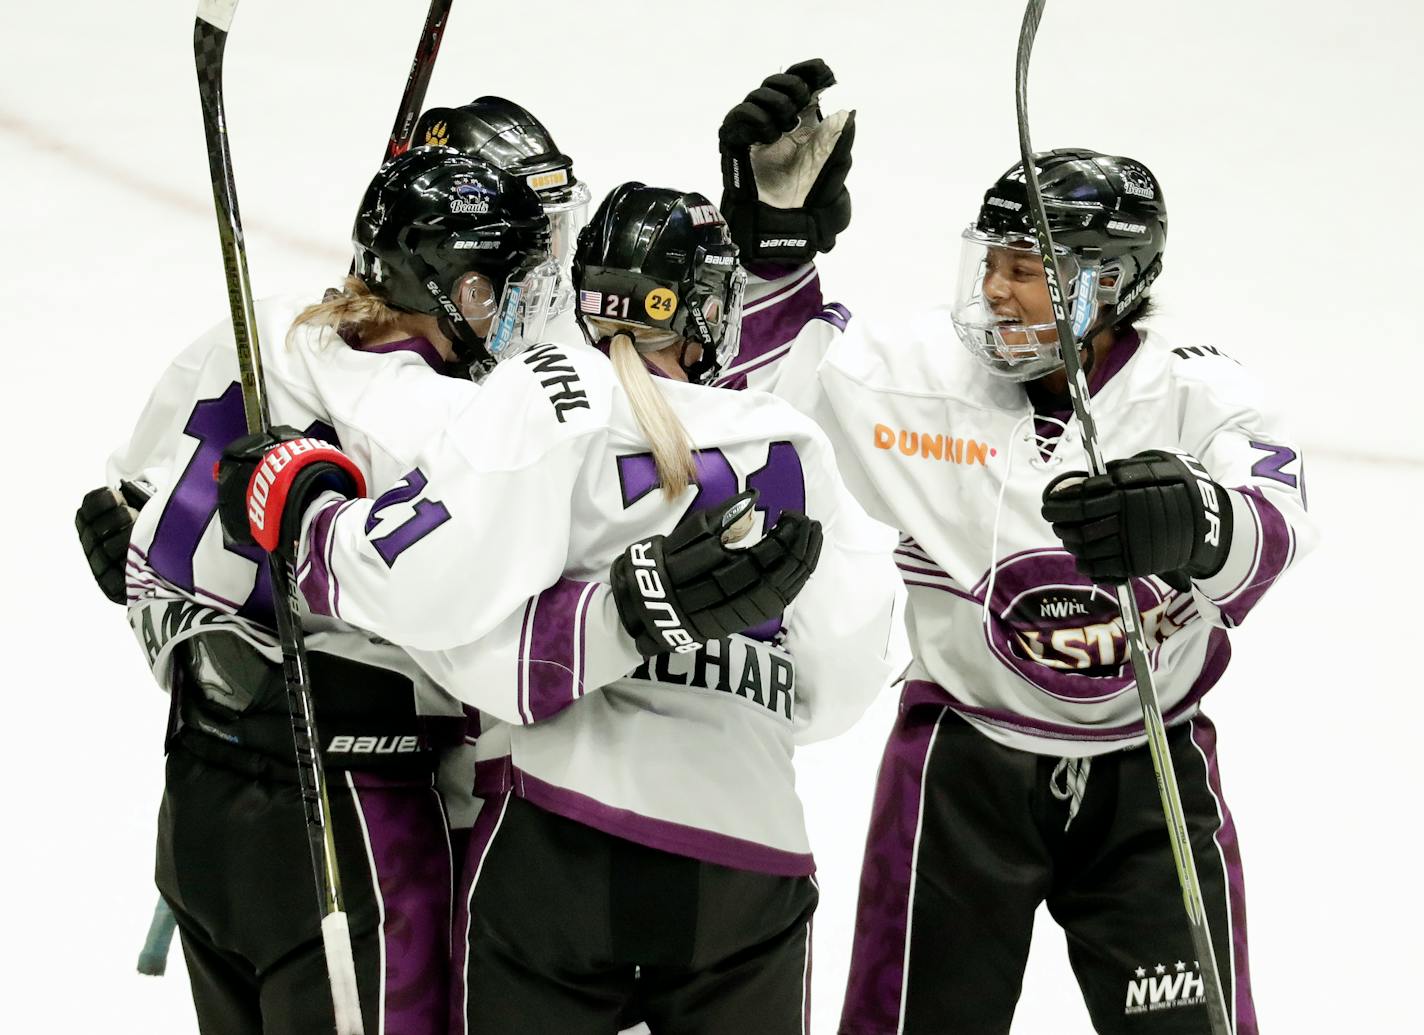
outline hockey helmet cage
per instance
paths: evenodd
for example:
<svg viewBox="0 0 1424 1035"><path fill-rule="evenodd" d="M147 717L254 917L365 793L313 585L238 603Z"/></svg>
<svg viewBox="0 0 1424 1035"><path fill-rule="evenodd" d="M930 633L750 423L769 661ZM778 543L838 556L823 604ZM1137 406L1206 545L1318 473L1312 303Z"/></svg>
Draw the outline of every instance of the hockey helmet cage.
<svg viewBox="0 0 1424 1035"><path fill-rule="evenodd" d="M1079 148L1065 148L1036 154L1035 161L1044 204L1064 280L1071 325L1079 342L1133 318L1161 270L1167 233L1167 214L1160 184L1148 168L1136 160ZM1030 380L1061 366L1055 324L1007 325L993 315L982 295L986 252L1001 248L1038 254L1022 163L1016 163L987 191L975 222L964 231L959 287L954 308L954 322L962 342L995 374L1015 380Z"/></svg>
<svg viewBox="0 0 1424 1035"><path fill-rule="evenodd" d="M737 352L745 277L724 219L706 196L630 182L618 186L603 200L580 235L572 268L580 324L588 340L596 345L618 329L627 329L640 353L657 351L679 341L700 345L701 356L689 363L685 347L678 361L691 382L709 384Z"/></svg>

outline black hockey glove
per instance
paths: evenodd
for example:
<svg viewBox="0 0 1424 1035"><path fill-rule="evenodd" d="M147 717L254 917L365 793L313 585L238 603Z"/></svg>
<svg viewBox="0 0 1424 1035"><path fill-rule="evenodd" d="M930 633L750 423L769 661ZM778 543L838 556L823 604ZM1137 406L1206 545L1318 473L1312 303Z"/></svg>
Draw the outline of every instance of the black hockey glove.
<svg viewBox="0 0 1424 1035"><path fill-rule="evenodd" d="M225 535L230 542L259 545L270 553L296 540L307 506L321 493L332 490L348 497L365 496L365 479L352 460L330 443L305 436L292 427L276 426L266 431L239 437L224 450L217 469L219 515Z"/></svg>
<svg viewBox="0 0 1424 1035"><path fill-rule="evenodd" d="M771 76L726 115L719 134L724 186L720 208L744 262L804 263L834 247L837 234L850 225L851 203L846 184L855 132L855 112L840 111L823 120L818 101L821 92L836 82L833 73L821 59L812 59L791 66L786 72Z"/></svg>
<svg viewBox="0 0 1424 1035"><path fill-rule="evenodd" d="M655 535L634 543L611 566L611 587L622 623L644 656L696 650L708 641L740 632L779 616L800 591L818 563L822 541L821 524L798 511L783 511L775 527L760 541L747 549L732 549L725 545L739 519L749 516L758 494L748 491L713 510L690 513L667 535Z"/></svg>
<svg viewBox="0 0 1424 1035"><path fill-rule="evenodd" d="M1091 476L1081 471L1062 474L1044 489L1042 515L1074 558L1079 571L1096 583L1121 584L1130 578L1158 575L1180 586L1183 578L1203 578L1216 573L1225 561L1232 536L1232 509L1225 489L1212 480L1200 463L1187 453L1148 449L1128 459L1109 461L1105 475Z"/></svg>
<svg viewBox="0 0 1424 1035"><path fill-rule="evenodd" d="M119 492L105 486L93 490L85 495L75 515L76 529L93 576L100 589L110 601L119 604L126 603L125 570L130 537L139 511L150 494L134 482L123 482Z"/></svg>

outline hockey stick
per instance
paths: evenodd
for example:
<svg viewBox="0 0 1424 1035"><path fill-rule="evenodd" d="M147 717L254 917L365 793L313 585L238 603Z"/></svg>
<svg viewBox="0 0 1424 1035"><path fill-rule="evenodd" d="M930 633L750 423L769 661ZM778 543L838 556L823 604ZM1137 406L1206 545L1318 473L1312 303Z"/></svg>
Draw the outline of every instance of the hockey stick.
<svg viewBox="0 0 1424 1035"><path fill-rule="evenodd" d="M407 151L411 145L411 135L424 103L424 99L441 43L445 26L453 0L431 0L430 6L401 100L401 104L387 147L384 160L388 161Z"/></svg>
<svg viewBox="0 0 1424 1035"><path fill-rule="evenodd" d="M295 590L292 543L268 557L299 780L320 913L322 937L338 1035L364 1035L348 921L343 907L340 878L328 816L330 807L315 725L308 667ZM222 80L223 60L229 28L239 0L198 0L194 32L194 51L206 144L239 368L247 431L265 430L270 423L245 252L223 110Z"/></svg>
<svg viewBox="0 0 1424 1035"><path fill-rule="evenodd" d="M1179 882L1204 985L1208 1019L1212 1035L1231 1035L1230 1014L1226 1007L1191 845L1137 604L1129 583L1117 587L1117 596L1155 773ZM1077 347L1064 347L1062 343L1078 344L1065 311L1062 275L1054 248L1029 136L1027 105L1027 79L1032 48L1046 0L1028 0L1017 48L1015 83L1017 130L1032 223L1045 267L1072 407L1082 429L1083 442L1092 475L1104 474L1105 466L1090 408L1090 394Z"/></svg>
<svg viewBox="0 0 1424 1035"><path fill-rule="evenodd" d="M176 925L175 916L165 900L160 895L155 906L149 930L143 947L137 960L137 969L140 974L151 976L162 976L165 972L169 952Z"/></svg>

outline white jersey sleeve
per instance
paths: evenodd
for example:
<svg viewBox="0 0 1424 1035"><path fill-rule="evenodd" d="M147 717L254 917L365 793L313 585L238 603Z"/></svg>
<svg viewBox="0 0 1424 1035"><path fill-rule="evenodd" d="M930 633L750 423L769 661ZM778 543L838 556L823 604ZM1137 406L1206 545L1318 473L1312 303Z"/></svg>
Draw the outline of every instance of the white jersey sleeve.
<svg viewBox="0 0 1424 1035"><path fill-rule="evenodd" d="M606 433L610 376L590 367L607 361L591 350L542 345L497 368L480 390L478 405L466 405L422 450L396 484L374 480L375 499L320 500L305 515L297 581L313 613L337 617L411 649L440 650L467 645L490 633L529 599L560 579L567 562L572 500L590 446ZM382 406L383 383L371 384L365 405Z"/></svg>
<svg viewBox="0 0 1424 1035"><path fill-rule="evenodd" d="M555 584L532 598L477 642L441 651L410 650L411 657L438 683L483 714L511 724L528 724L549 719L586 695L628 675L644 661L620 621L610 589L604 584L561 577Z"/></svg>
<svg viewBox="0 0 1424 1035"><path fill-rule="evenodd" d="M1258 383L1246 369L1215 349L1204 347L1173 348L1181 447L1196 456L1214 479L1228 490L1233 516L1233 531L1228 557L1218 573L1195 583L1196 594L1204 605L1203 612L1213 623L1229 628L1238 626L1279 576L1314 546L1319 534L1306 511L1304 460L1297 441Z"/></svg>

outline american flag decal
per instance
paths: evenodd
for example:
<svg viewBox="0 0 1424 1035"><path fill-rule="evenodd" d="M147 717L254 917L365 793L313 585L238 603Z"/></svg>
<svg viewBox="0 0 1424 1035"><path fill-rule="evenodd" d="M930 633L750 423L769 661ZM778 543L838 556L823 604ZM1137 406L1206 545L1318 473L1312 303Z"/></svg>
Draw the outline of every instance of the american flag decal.
<svg viewBox="0 0 1424 1035"><path fill-rule="evenodd" d="M579 293L579 309L581 312L597 314L601 312L601 293L594 291L581 290Z"/></svg>

